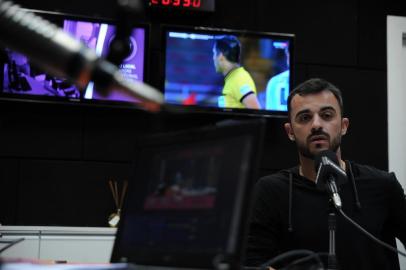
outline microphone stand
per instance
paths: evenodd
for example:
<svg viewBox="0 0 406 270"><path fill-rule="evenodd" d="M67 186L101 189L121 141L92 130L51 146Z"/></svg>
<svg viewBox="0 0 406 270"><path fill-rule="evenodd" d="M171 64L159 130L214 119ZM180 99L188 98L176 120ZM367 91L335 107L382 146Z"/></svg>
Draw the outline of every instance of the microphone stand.
<svg viewBox="0 0 406 270"><path fill-rule="evenodd" d="M328 264L327 270L334 270L338 269L336 254L335 248L336 248L335 236L336 228L336 214L334 209L329 213L328 220L329 240Z"/></svg>
<svg viewBox="0 0 406 270"><path fill-rule="evenodd" d="M330 208L328 219L329 241L328 270L334 270L339 269L339 266L336 255L336 244L335 237L336 229L337 225L336 218L337 211L341 211L342 205L341 199L337 189L336 180L339 181L342 179L347 177L346 172L340 168L338 160L336 155L333 151L327 150L319 153L315 160L315 168L317 172L316 181L316 185L323 190L327 190L330 196L329 204Z"/></svg>
<svg viewBox="0 0 406 270"><path fill-rule="evenodd" d="M328 265L327 270L337 270L339 269L337 261L336 252L336 240L335 236L337 224L337 220L336 211L337 209L341 209L342 204L340 198L338 194L338 190L335 182L334 177L330 176L326 184L328 190L331 196L330 205L330 209L328 219L329 241Z"/></svg>

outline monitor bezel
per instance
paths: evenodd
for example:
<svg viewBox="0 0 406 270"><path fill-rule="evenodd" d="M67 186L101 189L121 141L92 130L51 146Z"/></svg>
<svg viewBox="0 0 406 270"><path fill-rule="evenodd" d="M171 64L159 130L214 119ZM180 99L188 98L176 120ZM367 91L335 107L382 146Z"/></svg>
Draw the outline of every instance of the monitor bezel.
<svg viewBox="0 0 406 270"><path fill-rule="evenodd" d="M82 96L78 98L74 98L57 96L51 96L27 94L19 94L5 93L0 90L0 100L6 102L38 103L51 104L62 104L66 105L92 107L92 106L99 107L124 108L127 109L141 109L137 103L129 101L93 99L87 99ZM65 19L89 22L97 22L115 25L117 24L116 19L106 17L85 15L81 14L61 12L51 11L36 9L27 9L23 8L23 10L30 12L47 20L61 28ZM144 30L144 49L143 78L142 82L150 84L150 74L149 70L150 52L151 24L141 21L134 24L134 28L140 28ZM4 51L6 49L0 46L0 50ZM3 74L0 75L4 81Z"/></svg>
<svg viewBox="0 0 406 270"><path fill-rule="evenodd" d="M233 34L243 36L251 36L271 38L279 38L288 40L290 44L289 51L289 69L290 73L289 84L290 85L289 94L293 89L293 85L295 73L295 35L291 33L284 33L234 29L228 28L222 28L198 26L189 26L164 24L160 27L161 35L161 43L162 45L161 49L162 53L160 70L162 71L163 75L159 83L159 87L165 96L166 65L167 33L171 31L188 32L196 32L210 34ZM287 118L287 111L283 111L260 109L248 109L228 108L210 107L195 105L187 105L169 104L169 106L175 109L177 108L187 113L211 113L240 116L267 117L272 117Z"/></svg>

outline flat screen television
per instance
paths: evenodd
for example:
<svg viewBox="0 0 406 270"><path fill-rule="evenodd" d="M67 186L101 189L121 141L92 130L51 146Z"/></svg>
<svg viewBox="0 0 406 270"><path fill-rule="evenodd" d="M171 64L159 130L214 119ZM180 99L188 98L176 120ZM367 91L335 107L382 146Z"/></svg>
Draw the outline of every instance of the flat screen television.
<svg viewBox="0 0 406 270"><path fill-rule="evenodd" d="M89 83L84 91L79 91L78 87L67 79L53 76L36 67L25 55L7 48L0 48L1 52L0 63L0 70L2 71L0 83L0 99L9 99L43 101L63 101L75 103L96 104L112 104L121 105L133 103L135 99L121 94L113 90L107 97L98 94L98 92L93 82ZM55 24L74 37L82 42L88 47L96 51L96 54L101 57L106 57L109 51L111 42L115 36L116 27L113 20L102 18L97 18L61 13L48 12L33 10L28 10ZM130 37L130 52L119 67L122 73L126 79L144 81L146 80L147 45L149 29L147 25L140 24L134 28Z"/></svg>
<svg viewBox="0 0 406 270"><path fill-rule="evenodd" d="M240 113L244 114L277 115L286 115L287 109L287 98L292 84L294 47L294 34L241 31L228 29L220 29L197 27L163 26L162 30L164 42L164 68L165 73L162 85L166 103L178 106L189 106L190 110Z"/></svg>

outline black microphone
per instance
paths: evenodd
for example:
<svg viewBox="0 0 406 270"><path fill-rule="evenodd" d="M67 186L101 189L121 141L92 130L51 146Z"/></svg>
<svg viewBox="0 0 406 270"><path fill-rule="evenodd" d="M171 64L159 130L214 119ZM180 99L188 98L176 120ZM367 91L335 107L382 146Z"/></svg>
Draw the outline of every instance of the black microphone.
<svg viewBox="0 0 406 270"><path fill-rule="evenodd" d="M117 67L111 63L97 56L96 53L55 25L9 1L0 0L0 45L11 48L24 54L35 63L46 71L55 76L68 78L71 80L83 90L90 81L94 81L100 89L99 94L106 95L113 90L120 91L129 96L137 98L140 102L139 105L148 110L155 111L159 110L164 101L162 93L156 89L141 82L136 81L132 82L125 79Z"/></svg>
<svg viewBox="0 0 406 270"><path fill-rule="evenodd" d="M317 173L316 180L316 184L319 189L323 190L327 189L331 195L334 204L337 209L341 209L342 203L338 191L337 185L341 185L347 181L347 177L346 173L340 166L336 155L337 154L330 150L326 150L320 152L315 158L315 169Z"/></svg>

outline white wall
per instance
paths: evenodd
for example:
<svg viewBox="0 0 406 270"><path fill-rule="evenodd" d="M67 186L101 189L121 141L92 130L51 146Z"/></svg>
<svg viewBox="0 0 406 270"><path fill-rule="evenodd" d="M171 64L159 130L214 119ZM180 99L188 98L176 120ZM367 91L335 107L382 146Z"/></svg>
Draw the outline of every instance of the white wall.
<svg viewBox="0 0 406 270"><path fill-rule="evenodd" d="M406 190L406 17L391 16L387 16L387 55L388 107L388 148L389 170L395 172L404 189ZM406 270L406 258L400 257L401 270ZM398 248L405 250L402 244L398 241ZM404 41L401 39L404 34Z"/></svg>

